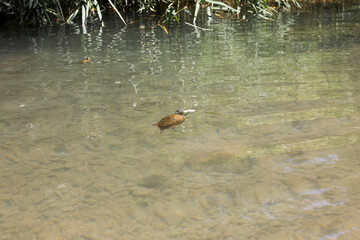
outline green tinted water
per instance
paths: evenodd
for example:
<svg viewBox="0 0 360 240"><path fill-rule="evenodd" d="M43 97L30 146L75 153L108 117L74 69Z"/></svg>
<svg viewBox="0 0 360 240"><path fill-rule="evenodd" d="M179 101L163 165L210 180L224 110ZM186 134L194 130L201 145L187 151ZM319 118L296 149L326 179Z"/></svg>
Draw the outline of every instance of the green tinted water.
<svg viewBox="0 0 360 240"><path fill-rule="evenodd" d="M39 32L35 29L20 33L3 27L0 40L0 239L355 239L360 237L360 165L359 158L360 116L359 112L360 90L358 70L360 58L359 6L349 6L340 11L306 12L282 15L277 22L252 21L242 22L227 20L216 21L209 26L215 31L197 31L186 25L172 28L168 37L161 28L153 28L148 22L144 30L136 23L123 30L118 20L107 20L107 28L91 30L83 35L76 25L62 31ZM167 130L162 133L151 125L177 109L196 109L177 130ZM79 64L87 55L92 59L89 64Z"/></svg>

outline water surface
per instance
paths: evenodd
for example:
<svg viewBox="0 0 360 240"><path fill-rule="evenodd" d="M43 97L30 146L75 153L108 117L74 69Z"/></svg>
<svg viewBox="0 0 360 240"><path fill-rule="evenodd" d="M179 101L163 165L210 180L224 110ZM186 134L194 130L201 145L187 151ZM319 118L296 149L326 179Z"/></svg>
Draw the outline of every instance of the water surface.
<svg viewBox="0 0 360 240"><path fill-rule="evenodd" d="M231 20L216 20L207 27L214 31L198 31L187 25L173 26L168 36L151 22L136 22L123 29L119 19L108 18L104 29L94 25L85 35L76 24L59 30L31 29L17 30L2 26L0 35L0 239L268 239L360 239L360 164L359 160L360 114L360 84L358 72L360 60L360 14L358 5L346 5L341 10L327 9L313 13L306 11L283 14L274 22L253 19L246 22ZM196 109L178 129L161 132L152 124L178 109ZM88 56L92 59L87 65L78 62Z"/></svg>

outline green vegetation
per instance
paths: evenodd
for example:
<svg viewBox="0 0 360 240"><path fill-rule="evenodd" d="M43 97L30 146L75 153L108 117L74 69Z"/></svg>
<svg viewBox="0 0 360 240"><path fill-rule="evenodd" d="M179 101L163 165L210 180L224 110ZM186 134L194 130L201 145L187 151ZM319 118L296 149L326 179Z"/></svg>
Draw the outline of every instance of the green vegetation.
<svg viewBox="0 0 360 240"><path fill-rule="evenodd" d="M165 30L170 27L170 23L175 20L179 22L180 17L185 14L192 16L194 26L200 13L209 18L211 18L220 13L230 13L234 16L240 19L246 19L247 15L254 14L270 20L276 17L277 13L282 9L287 8L292 4L299 7L297 0L272 0L271 2L267 0L172 0L76 0L0 0L0 17L4 18L9 21L16 22L20 24L38 24L43 25L50 24L63 24L70 23L75 19L80 22L80 15L82 24L86 24L87 20L91 19L95 19L101 22L104 11L114 11L122 20L126 26L123 15L131 11L143 12L148 13L153 12L160 15L159 25Z"/></svg>

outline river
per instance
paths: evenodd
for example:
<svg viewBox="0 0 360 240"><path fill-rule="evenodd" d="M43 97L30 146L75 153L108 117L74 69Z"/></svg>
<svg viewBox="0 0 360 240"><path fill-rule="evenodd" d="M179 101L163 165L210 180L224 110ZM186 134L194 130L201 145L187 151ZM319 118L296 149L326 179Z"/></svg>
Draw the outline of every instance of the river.
<svg viewBox="0 0 360 240"><path fill-rule="evenodd" d="M314 11L300 10L280 14L275 22L254 18L244 21L228 19L216 19L201 26L213 30L205 31L183 24L171 26L168 35L151 20L138 20L124 28L119 18L107 17L104 26L90 25L85 33L77 24L55 28L24 28L0 26L0 239L24 240L45 239L118 239L122 240L157 239L214 239L218 240L257 239L360 239L360 233L360 79L359 75L360 53L360 4L354 4ZM177 110L194 109L177 129L161 130L151 125ZM80 64L88 56L92 62Z"/></svg>

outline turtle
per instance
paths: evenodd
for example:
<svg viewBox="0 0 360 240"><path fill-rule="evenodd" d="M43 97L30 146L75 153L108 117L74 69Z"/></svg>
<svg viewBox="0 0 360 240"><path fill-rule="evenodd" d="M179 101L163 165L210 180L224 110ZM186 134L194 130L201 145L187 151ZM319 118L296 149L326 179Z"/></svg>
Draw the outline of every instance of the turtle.
<svg viewBox="0 0 360 240"><path fill-rule="evenodd" d="M83 60L79 62L82 63L89 63L91 61L90 58L91 57L87 57Z"/></svg>
<svg viewBox="0 0 360 240"><path fill-rule="evenodd" d="M185 113L184 111L176 110L174 114L164 117L158 122L154 124L153 125L153 126L157 126L160 130L160 132L161 134L163 130L176 127L183 123L185 120L185 115L189 114L187 112Z"/></svg>

